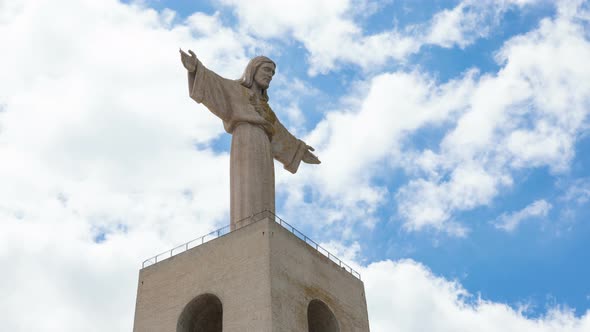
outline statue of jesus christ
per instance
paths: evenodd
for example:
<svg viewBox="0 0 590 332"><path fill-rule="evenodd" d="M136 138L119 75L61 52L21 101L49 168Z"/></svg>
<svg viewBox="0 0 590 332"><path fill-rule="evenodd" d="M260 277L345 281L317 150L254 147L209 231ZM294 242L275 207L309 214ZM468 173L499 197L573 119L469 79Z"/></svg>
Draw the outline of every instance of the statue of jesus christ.
<svg viewBox="0 0 590 332"><path fill-rule="evenodd" d="M280 161L289 172L296 173L301 161L310 164L320 164L319 159L312 152L313 148L291 134L279 121L269 105L267 90L277 67L274 62L265 56L258 56L252 59L247 66L242 77L238 80L227 79L206 68L198 59L194 52L190 50L188 54L180 49L181 60L188 73L189 94L196 102L204 104L209 110L223 121L224 129L232 135L230 158L230 220L232 229L236 229L236 222L265 210L275 212L275 188L273 159Z"/></svg>

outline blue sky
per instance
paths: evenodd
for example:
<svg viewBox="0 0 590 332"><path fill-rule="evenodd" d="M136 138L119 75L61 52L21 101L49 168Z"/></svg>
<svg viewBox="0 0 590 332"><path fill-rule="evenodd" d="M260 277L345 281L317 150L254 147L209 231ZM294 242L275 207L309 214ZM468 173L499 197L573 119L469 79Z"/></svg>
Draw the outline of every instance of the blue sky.
<svg viewBox="0 0 590 332"><path fill-rule="evenodd" d="M293 176L276 163L277 214L352 264L364 277L372 331L590 331L590 206L590 135L590 3L586 1L502 0L425 1L395 0L240 1L234 0L180 1L67 1L0 1L0 42L12 51L0 54L0 157L0 263L12 266L1 286L0 309L7 314L2 330L23 331L38 329L67 331L81 322L96 321L96 331L122 331L131 329L138 266L145 258L229 223L229 136L218 119L186 95L186 77L177 55L178 47L194 50L204 64L227 78L238 78L249 58L263 53L277 62L277 72L269 91L271 107L288 129L314 147L323 164L316 167L305 165ZM34 295L44 298L26 312L22 309ZM23 318L31 310L39 315L35 323ZM44 314L46 306L61 309Z"/></svg>

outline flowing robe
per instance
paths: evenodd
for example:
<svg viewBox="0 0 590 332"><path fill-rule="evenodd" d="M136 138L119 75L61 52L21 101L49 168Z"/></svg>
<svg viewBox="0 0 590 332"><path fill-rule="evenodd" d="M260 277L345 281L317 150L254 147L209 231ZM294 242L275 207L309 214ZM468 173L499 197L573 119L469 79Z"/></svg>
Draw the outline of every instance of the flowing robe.
<svg viewBox="0 0 590 332"><path fill-rule="evenodd" d="M199 60L195 72L189 72L188 76L190 97L197 102L205 105L209 110L223 121L224 129L232 135L230 158L230 219L233 230L238 221L265 210L275 213L274 158L281 162L288 171L295 174L307 148L307 144L292 135L278 120L266 101L254 95L253 91L243 86L237 81L223 78L205 67Z"/></svg>

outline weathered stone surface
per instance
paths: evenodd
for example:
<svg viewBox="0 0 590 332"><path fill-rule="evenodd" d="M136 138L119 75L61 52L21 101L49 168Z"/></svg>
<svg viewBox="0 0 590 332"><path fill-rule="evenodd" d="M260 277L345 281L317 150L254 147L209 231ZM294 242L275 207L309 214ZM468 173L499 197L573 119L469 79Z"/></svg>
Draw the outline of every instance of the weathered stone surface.
<svg viewBox="0 0 590 332"><path fill-rule="evenodd" d="M222 303L223 331L248 331L263 332L268 331L295 332L308 331L308 306L314 299L323 302L335 316L339 330L343 332L362 332L369 331L367 310L363 283L278 224L269 219L263 219L183 253L146 268L140 271L134 328L134 332L175 332L180 317L187 304L201 294L214 294Z"/></svg>
<svg viewBox="0 0 590 332"><path fill-rule="evenodd" d="M254 57L248 65L241 79L237 80L226 79L209 70L199 61L194 53L189 50L190 55L181 50L181 60L188 73L189 93L191 98L205 106L223 121L225 130L232 135L230 158L230 219L233 229L236 222L264 210L274 212L275 205L274 170L273 158L279 160L289 172L295 173L301 162L315 164L320 163L319 159L312 153L313 149L304 142L289 133L269 106L267 90L274 75L276 66L272 60L263 56Z"/></svg>

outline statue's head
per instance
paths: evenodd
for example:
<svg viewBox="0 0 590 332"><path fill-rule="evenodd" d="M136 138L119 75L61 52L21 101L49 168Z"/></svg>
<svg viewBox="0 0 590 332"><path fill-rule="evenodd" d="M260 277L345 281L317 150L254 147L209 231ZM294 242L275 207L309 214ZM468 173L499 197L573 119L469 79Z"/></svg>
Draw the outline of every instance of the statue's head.
<svg viewBox="0 0 590 332"><path fill-rule="evenodd" d="M268 87L273 76L275 72L276 64L272 60L265 56L258 56L250 60L242 76L239 80L240 84L247 88L251 88L255 82L260 87L263 89L263 94L266 99L268 99L267 92Z"/></svg>

